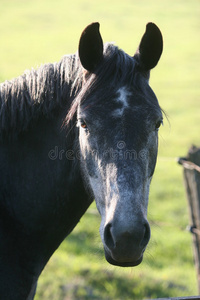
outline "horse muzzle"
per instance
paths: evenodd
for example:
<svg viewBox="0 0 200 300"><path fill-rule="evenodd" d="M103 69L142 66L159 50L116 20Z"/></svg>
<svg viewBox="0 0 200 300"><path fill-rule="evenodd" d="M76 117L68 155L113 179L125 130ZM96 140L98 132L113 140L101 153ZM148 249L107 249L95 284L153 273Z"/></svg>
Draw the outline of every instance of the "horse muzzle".
<svg viewBox="0 0 200 300"><path fill-rule="evenodd" d="M109 222L104 228L104 248L106 260L111 264L119 266L126 267L137 266L142 262L143 258L143 254L150 239L150 228L149 224L146 219L139 222L135 222L131 226L120 224L120 222Z"/></svg>

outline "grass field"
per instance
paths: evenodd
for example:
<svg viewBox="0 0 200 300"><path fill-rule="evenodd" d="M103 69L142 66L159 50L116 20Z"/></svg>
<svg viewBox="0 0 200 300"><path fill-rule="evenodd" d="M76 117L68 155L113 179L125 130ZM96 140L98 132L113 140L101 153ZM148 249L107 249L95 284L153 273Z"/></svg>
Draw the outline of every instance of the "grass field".
<svg viewBox="0 0 200 300"><path fill-rule="evenodd" d="M192 251L192 237L185 229L189 221L187 205L182 179L182 168L175 163L178 156L184 156L192 143L200 146L200 0L143 0L139 1L129 0L99 0L95 1L87 0L56 0L0 0L0 33L1 37L0 58L0 80L3 81L19 75L26 69L37 66L43 63L57 61L65 54L76 52L80 34L83 28L92 21L99 21L101 25L101 31L104 41L113 41L129 54L134 54L144 30L147 22L154 21L160 28L164 37L164 53L158 66L152 71L150 83L157 95L161 106L166 112L168 117L160 131L159 144L159 154L157 166L151 188L149 210L149 218L152 230L152 237L142 264L135 268L124 269L110 266L105 260L99 234L100 218L93 203L74 231L62 244L53 256L43 272L38 285L36 300L66 300L89 299L123 300L128 299L145 299L194 295L198 293Z"/></svg>

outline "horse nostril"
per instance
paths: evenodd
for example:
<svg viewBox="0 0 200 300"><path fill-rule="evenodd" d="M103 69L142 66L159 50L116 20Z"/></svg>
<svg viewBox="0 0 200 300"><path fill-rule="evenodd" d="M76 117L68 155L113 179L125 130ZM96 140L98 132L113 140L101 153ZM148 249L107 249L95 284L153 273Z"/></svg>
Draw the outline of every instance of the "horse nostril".
<svg viewBox="0 0 200 300"><path fill-rule="evenodd" d="M105 226L104 233L104 239L105 243L109 249L113 249L115 246L115 244L112 236L111 229L112 226L111 223L109 223Z"/></svg>
<svg viewBox="0 0 200 300"><path fill-rule="evenodd" d="M143 238L141 242L141 246L146 247L146 246L148 243L150 239L150 227L148 222L147 221L144 225L144 234Z"/></svg>

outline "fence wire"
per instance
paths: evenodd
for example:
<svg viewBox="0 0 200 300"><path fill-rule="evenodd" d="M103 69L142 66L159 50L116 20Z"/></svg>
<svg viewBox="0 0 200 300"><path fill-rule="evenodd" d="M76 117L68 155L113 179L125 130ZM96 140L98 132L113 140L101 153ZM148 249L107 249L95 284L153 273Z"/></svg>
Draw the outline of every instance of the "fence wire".
<svg viewBox="0 0 200 300"><path fill-rule="evenodd" d="M180 164L185 168L191 170L195 170L200 173L200 166L199 166L196 164L183 158L179 158L178 161L179 165Z"/></svg>

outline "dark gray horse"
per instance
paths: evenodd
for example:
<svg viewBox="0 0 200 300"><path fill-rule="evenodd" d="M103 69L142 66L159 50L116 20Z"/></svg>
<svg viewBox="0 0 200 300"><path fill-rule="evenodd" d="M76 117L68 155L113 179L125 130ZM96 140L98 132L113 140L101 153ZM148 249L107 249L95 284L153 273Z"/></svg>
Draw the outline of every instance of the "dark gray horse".
<svg viewBox="0 0 200 300"><path fill-rule="evenodd" d="M158 140L158 129L162 122L162 113L155 95L148 84L150 69L155 67L161 55L163 46L162 36L157 26L152 23L147 24L146 31L135 55L131 57L110 43L103 46L98 23L93 23L86 28L81 35L78 54L66 56L58 63L45 65L36 70L28 71L18 78L1 84L0 89L0 230L0 298L4 300L14 300L33 299L38 278L50 257L67 235L71 232L94 199L102 219L100 231L107 261L118 266L135 266L141 263L145 249L150 238L150 228L147 217L149 187L156 163Z"/></svg>

